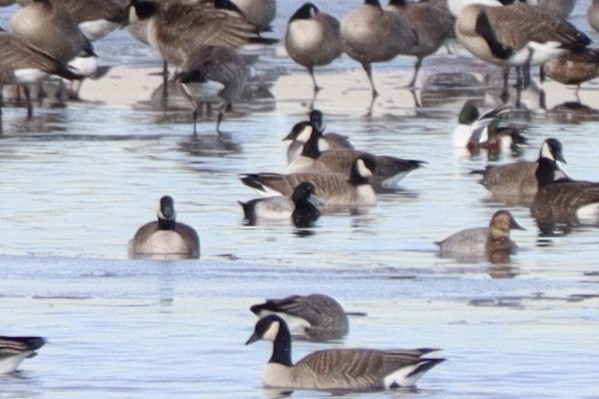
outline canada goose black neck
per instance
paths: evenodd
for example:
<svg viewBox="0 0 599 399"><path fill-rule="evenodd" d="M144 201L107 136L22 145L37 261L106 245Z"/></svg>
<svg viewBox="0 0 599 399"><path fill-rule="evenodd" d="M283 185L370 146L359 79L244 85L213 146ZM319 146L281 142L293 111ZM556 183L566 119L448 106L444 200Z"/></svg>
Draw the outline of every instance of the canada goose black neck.
<svg viewBox="0 0 599 399"><path fill-rule="evenodd" d="M547 158L539 158L537 169L535 173L537 179L539 189L540 188L544 187L551 183L555 180L555 162Z"/></svg>
<svg viewBox="0 0 599 399"><path fill-rule="evenodd" d="M253 333L246 343L248 345L262 339L273 341L273 353L268 363L276 363L287 366L293 366L291 358L291 333L286 323L280 316L272 314L261 319L257 322Z"/></svg>
<svg viewBox="0 0 599 399"><path fill-rule="evenodd" d="M309 19L319 12L318 8L313 4L311 3L306 3L298 9L291 17L289 21L292 21L300 19Z"/></svg>
<svg viewBox="0 0 599 399"><path fill-rule="evenodd" d="M292 200L295 206L295 207L292 213L292 222L297 227L309 227L317 220L320 215L319 211L311 201L311 197L315 194L315 186L309 182L303 182L295 189L292 195Z"/></svg>
<svg viewBox="0 0 599 399"><path fill-rule="evenodd" d="M314 159L317 159L321 154L319 147L319 141L321 136L318 130L311 124L309 125L312 130L309 139L305 143L301 155Z"/></svg>
<svg viewBox="0 0 599 399"><path fill-rule="evenodd" d="M407 5L407 1L405 0L390 0L388 4L390 5L397 6L405 6Z"/></svg>
<svg viewBox="0 0 599 399"><path fill-rule="evenodd" d="M322 120L323 116L322 112L319 110L312 110L309 115L309 119L312 124L318 131L322 132L323 130L323 124Z"/></svg>
<svg viewBox="0 0 599 399"><path fill-rule="evenodd" d="M376 161L373 157L369 156L362 156L357 158L351 167L350 178L349 180L352 185L357 186L362 185L369 184L371 176L376 166ZM370 175L364 175L364 168L368 169Z"/></svg>
<svg viewBox="0 0 599 399"><path fill-rule="evenodd" d="M366 5L368 5L373 6L378 8L382 8L379 0L365 0L364 3Z"/></svg>
<svg viewBox="0 0 599 399"><path fill-rule="evenodd" d="M134 7L137 17L141 20L147 19L155 15L158 11L158 4L152 1L136 0L131 0L131 6Z"/></svg>
<svg viewBox="0 0 599 399"><path fill-rule="evenodd" d="M160 208L158 212L158 226L160 230L174 230L176 226L176 214L174 206L174 201L172 197L168 196L163 196L160 200Z"/></svg>

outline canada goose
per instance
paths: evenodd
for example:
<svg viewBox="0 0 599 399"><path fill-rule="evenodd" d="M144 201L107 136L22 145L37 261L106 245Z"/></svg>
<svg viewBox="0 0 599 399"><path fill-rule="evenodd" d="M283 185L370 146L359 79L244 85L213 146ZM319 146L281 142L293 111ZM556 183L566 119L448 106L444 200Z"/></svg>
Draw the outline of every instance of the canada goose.
<svg viewBox="0 0 599 399"><path fill-rule="evenodd" d="M538 183L538 191L530 208L532 216L536 219L540 228L544 231L552 225L561 224L571 225L580 223L587 224L599 224L599 183L594 182L574 180L567 178L555 178L560 172L550 160L540 157L535 175Z"/></svg>
<svg viewBox="0 0 599 399"><path fill-rule="evenodd" d="M14 34L5 31L0 28L0 98L2 90L1 85L16 84L23 85L27 100L28 114L28 119L32 119L33 111L28 85L37 81L48 74L57 75L69 79L78 79L81 77L67 68L66 64L38 49Z"/></svg>
<svg viewBox="0 0 599 399"><path fill-rule="evenodd" d="M320 138L326 142L323 148L330 149L355 149L349 140L347 136L336 133L324 133L324 125L322 119L322 112L318 110L312 110L309 115L309 121L303 121L295 124L288 135L283 138L283 141L291 140L287 150L287 160L289 164L300 155L303 149L303 145L310 137L312 126L319 132Z"/></svg>
<svg viewBox="0 0 599 399"><path fill-rule="evenodd" d="M315 341L325 341L339 339L343 338L349 331L349 320L346 313L341 305L332 297L322 294L312 294L303 296L299 295L294 295L279 299L267 299L265 303L253 305L250 309L252 313L261 318L271 314L276 314L285 320L292 333L296 332L303 336ZM294 324L298 325L294 328Z"/></svg>
<svg viewBox="0 0 599 399"><path fill-rule="evenodd" d="M363 155L357 158L352 165L351 170L346 174L324 173L311 173L279 174L273 173L243 174L239 176L243 183L262 194L291 196L296 186L305 181L311 182L316 187L316 194L324 207L367 207L376 205L376 195L369 181L377 161L372 157Z"/></svg>
<svg viewBox="0 0 599 399"><path fill-rule="evenodd" d="M254 225L260 220L266 219L291 220L294 225L301 228L312 226L321 214L315 206L318 200L315 196L315 188L313 184L309 182L301 182L294 190L290 198L281 195L265 198L254 199L245 203L239 202L243 209L245 218L250 225Z"/></svg>
<svg viewBox="0 0 599 399"><path fill-rule="evenodd" d="M36 350L40 349L46 342L45 338L33 336L20 336L16 337L4 336L0 336L0 374L6 374L14 372L24 359L31 358L37 355Z"/></svg>
<svg viewBox="0 0 599 399"><path fill-rule="evenodd" d="M587 49L576 52L570 51L563 55L545 62L541 67L541 82L544 81L545 76L563 84L570 85L577 85L575 93L577 98L581 84L597 77L599 73L599 51L591 49Z"/></svg>
<svg viewBox="0 0 599 399"><path fill-rule="evenodd" d="M276 15L276 0L231 0L240 10L245 17L256 29L257 33L271 31L271 26L270 26Z"/></svg>
<svg viewBox="0 0 599 399"><path fill-rule="evenodd" d="M518 161L514 163L503 165L488 166L485 170L474 172L481 173L483 177L480 182L486 189L490 191L494 200L505 203L509 205L519 205L530 206L538 189L538 185L535 174L538 164L538 159L534 161ZM565 173L559 169L558 161L566 163L562 153L562 146L560 142L552 137L544 141L539 152L539 158L544 158L552 162L559 171L556 178L562 178L566 177Z"/></svg>
<svg viewBox="0 0 599 399"><path fill-rule="evenodd" d="M133 23L139 20L147 20L147 40L150 45L159 52L166 62L178 66L183 65L190 53L203 46L220 46L233 49L248 43L273 43L272 39L259 38L254 35L254 27L242 17L229 14L225 10L214 7L209 7L198 4L176 2L160 3L144 0L131 0L131 11L128 20Z"/></svg>
<svg viewBox="0 0 599 399"><path fill-rule="evenodd" d="M361 63L368 77L371 86L373 99L378 94L373 81L371 63L376 62L384 62L389 61L418 43L418 38L416 32L410 28L405 20L399 16L382 8L379 0L365 0L363 5L350 11L342 20L340 29L343 51L351 58Z"/></svg>
<svg viewBox="0 0 599 399"><path fill-rule="evenodd" d="M327 145L325 141L320 138L320 132L310 123L305 129L310 133L310 137L303 145L302 154L289 164L286 172L291 173L309 172L314 173L336 173L345 174L351 167L356 157L367 156L375 159L376 165L373 175L370 181L376 192L381 192L395 189L399 181L412 171L421 167L424 162L417 160L409 160L388 156L378 156L363 151L347 149L323 150L323 146Z"/></svg>
<svg viewBox="0 0 599 399"><path fill-rule="evenodd" d="M515 220L510 212L505 210L496 211L492 217L489 227L469 228L453 234L441 241L434 243L439 245L440 255L444 257L452 257L460 259L478 259L486 256L490 261L500 260L504 260L517 250L517 246L509 237L511 229L523 229Z"/></svg>
<svg viewBox="0 0 599 399"><path fill-rule="evenodd" d="M414 69L414 75L407 87L414 87L424 58L436 52L446 40L453 34L453 30L455 18L448 10L426 2L415 3L411 3L406 0L390 0L385 9L393 12L401 16L416 33L419 42L413 46L409 47L400 54L405 55L412 55L418 57Z"/></svg>
<svg viewBox="0 0 599 399"><path fill-rule="evenodd" d="M454 148L467 148L473 146L477 146L480 142L485 141L488 136L487 128L491 123L497 119L499 115L507 109L506 106L501 105L484 113L481 115L473 100L467 100L460 111L458 117L458 124L454 129L452 133L452 144Z"/></svg>
<svg viewBox="0 0 599 399"><path fill-rule="evenodd" d="M193 104L193 110L194 136L197 132L196 126L199 106L203 103L223 102L219 109L216 126L216 130L220 135L220 126L224 112L230 108L233 102L237 100L245 88L245 84L249 76L249 71L246 60L234 50L220 46L200 46L195 51L191 52L181 67L181 71L175 76L175 80L181 83L185 93Z"/></svg>
<svg viewBox="0 0 599 399"><path fill-rule="evenodd" d="M448 5L451 12L457 16L455 27L456 36L465 48L481 59L503 67L516 66L532 66L539 65L548 60L563 54L568 50L579 50L587 46L591 41L589 37L564 20L557 18L537 7L522 3L504 6L497 0L448 0ZM507 73L504 80L504 95L507 88Z"/></svg>
<svg viewBox="0 0 599 399"><path fill-rule="evenodd" d="M82 32L77 23L70 14L62 11L59 6L55 6L50 0L36 0L22 8L13 15L10 22L12 31L18 36L32 45L63 62L67 63L80 54L86 54L95 55L91 43Z"/></svg>
<svg viewBox="0 0 599 399"><path fill-rule="evenodd" d="M592 0L592 2L589 6L587 13L587 17L589 24L595 31L599 31L599 0Z"/></svg>
<svg viewBox="0 0 599 399"><path fill-rule="evenodd" d="M330 15L322 12L312 3L305 3L293 14L288 23L285 39L285 47L288 54L295 62L307 68L312 79L315 93L320 90L314 76L314 67L326 65L341 55L340 23L337 19Z"/></svg>
<svg viewBox="0 0 599 399"><path fill-rule="evenodd" d="M160 206L157 215L157 221L150 222L145 224L138 229L133 238L129 243L129 252L133 257L159 255L173 255L188 258L198 258L200 255L200 247L199 238L195 230L190 226L176 221L176 215L173 198L169 196L163 196L160 200Z"/></svg>
<svg viewBox="0 0 599 399"><path fill-rule="evenodd" d="M423 356L437 349L415 349L411 350L399 349L392 350L358 349L333 349L317 351L309 354L293 365L291 357L291 336L288 326L282 318L273 314L260 319L256 324L254 331L245 345L261 340L273 341L273 353L262 374L262 383L264 387L294 389L344 390L368 391L411 387L427 371L446 359L440 358L427 358Z"/></svg>

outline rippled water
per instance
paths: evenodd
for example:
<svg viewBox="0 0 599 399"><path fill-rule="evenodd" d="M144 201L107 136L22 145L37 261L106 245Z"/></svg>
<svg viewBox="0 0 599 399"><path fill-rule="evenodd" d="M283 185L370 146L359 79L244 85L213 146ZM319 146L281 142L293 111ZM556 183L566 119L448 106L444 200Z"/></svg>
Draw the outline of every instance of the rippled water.
<svg viewBox="0 0 599 399"><path fill-rule="evenodd" d="M434 242L462 228L485 225L500 204L489 202L485 191L468 172L488 164L486 153L471 157L452 151L449 133L466 96L493 98L484 88L417 93L425 108L415 109L412 94L399 86L408 80L412 60L405 58L374 67L381 96L368 117L369 88L361 69L346 57L316 75L324 88L315 105L324 111L328 129L349 135L357 148L429 162L404 180L400 193L380 195L378 205L367 213L324 215L307 236L286 224L245 227L238 201L256 196L237 179L240 172L283 171L285 160L283 137L292 125L304 117L311 98L309 76L291 63L280 48L263 50L256 72L272 77L271 94L234 116L227 116L222 127L231 140L223 144L213 139L213 122L201 123L199 137L192 138L189 110L164 114L147 106L157 78L146 75L161 66L153 51L138 46L123 32L117 32L96 48L115 69L102 81L85 83L82 102L68 104L67 108L36 107L34 121L26 122L24 109L8 108L4 114L4 134L0 139L1 198L0 303L3 335L37 334L50 340L35 359L24 361L18 374L0 377L0 397L146 397L259 398L267 395L260 387L260 373L271 351L266 342L244 347L255 321L248 306L269 297L322 292L337 298L347 310L367 313L367 317L352 317L349 336L342 342L326 344L297 342L293 357L326 347L440 347L448 361L424 376L415 392L350 394L355 397L599 398L596 380L599 316L597 250L599 230L583 226L563 235L542 238L526 207L509 208L526 231L517 231L511 236L522 248L509 265L465 264L436 257ZM198 228L203 252L199 260L165 262L127 260L127 243L138 226L154 218L159 197L167 193L175 197L179 219ZM599 169L595 167L599 122L562 123L536 106L531 115L518 121L528 125L529 144L521 158L534 159L542 140L553 135L563 141L569 175L599 181ZM461 54L448 56L443 52L424 63L425 80L435 72L473 71L480 75L491 69ZM550 107L575 98L573 92L552 85L547 94ZM282 3L275 31L281 34L285 21L299 2ZM582 102L599 109L595 83L584 85ZM120 65L139 69L138 82L123 80ZM322 8L341 16L351 4L331 6L321 1ZM145 88L135 92L105 93L128 84ZM581 1L573 19L583 27L585 2ZM293 397L330 397L330 393L294 392ZM497 162L510 162L511 155L504 155ZM140 92L146 96L128 101Z"/></svg>

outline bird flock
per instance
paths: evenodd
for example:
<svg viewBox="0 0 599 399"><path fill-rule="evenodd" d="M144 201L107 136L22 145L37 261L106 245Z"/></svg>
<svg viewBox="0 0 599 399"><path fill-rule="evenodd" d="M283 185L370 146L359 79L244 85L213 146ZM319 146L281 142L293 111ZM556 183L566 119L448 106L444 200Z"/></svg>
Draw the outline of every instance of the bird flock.
<svg viewBox="0 0 599 399"><path fill-rule="evenodd" d="M238 101L250 77L250 66L260 60L239 50L248 43L271 47L281 40L290 59L309 70L315 96L324 87L316 82L315 68L329 64L343 54L358 62L366 73L374 100L379 93L374 82L372 65L403 55L417 57L408 87L416 87L424 59L454 39L478 59L504 68L504 104L482 113L468 100L459 114L452 140L454 147L503 151L523 143L522 135L500 124L519 102L508 99L509 69L517 69L517 88L531 84L531 68L539 66L541 79L548 77L561 83L578 85L597 76L599 57L588 36L566 20L575 1L522 1L476 0L419 1L391 0L384 6L377 0L366 0L339 19L306 2L289 17L285 35L277 38L269 27L276 14L276 0L19 0L21 7L11 18L9 30L0 31L0 85L18 87L27 98L27 118L33 118L31 89L43 79L59 77L59 85L99 75L93 44L117 28L126 28L139 42L152 47L163 60L164 98L168 99L169 81L180 85L192 109L194 135L199 115L218 105L216 132L220 135L222 118ZM299 229L314 229L323 214L367 209L376 205L378 193L393 192L406 175L426 166L427 161L401 158L395 154L377 154L355 148L348 136L326 131L322 112L313 108L305 120L299 121L286 134L288 166L282 173L256 171L239 175L240 182L265 196L239 203L249 225L271 220L290 222ZM303 320L299 333L318 341L343 338L349 331L349 318L334 298L321 294L271 299L250 308L259 318L247 344L260 340L273 341L273 351L262 378L264 386L292 389L358 390L393 389L413 386L423 374L446 359L431 356L438 349L332 349L315 352L295 363L291 359L292 326L289 317ZM599 183L575 180L563 173L559 163L565 163L560 140L551 137L543 142L537 159L473 171L496 200L505 204L527 206L543 231L561 224L599 223ZM130 257L200 257L200 239L194 228L178 221L172 196L160 197L157 219L140 227L128 245ZM506 262L518 247L510 238L510 229L522 229L508 210L499 210L491 217L489 226L465 229L437 242L440 256ZM46 343L42 337L1 337L0 342L0 373L12 373L24 359L32 357ZM588 10L589 24L599 30L599 1L593 1Z"/></svg>

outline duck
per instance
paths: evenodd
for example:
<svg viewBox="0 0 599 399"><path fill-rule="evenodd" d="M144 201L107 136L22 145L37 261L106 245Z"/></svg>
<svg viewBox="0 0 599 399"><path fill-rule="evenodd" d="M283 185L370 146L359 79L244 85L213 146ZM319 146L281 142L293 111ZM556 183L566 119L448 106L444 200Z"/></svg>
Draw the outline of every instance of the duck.
<svg viewBox="0 0 599 399"><path fill-rule="evenodd" d="M242 94L249 78L249 70L248 61L234 50L224 46L206 46L202 45L188 55L180 70L173 79L180 83L185 94L192 103L193 129L193 134L197 136L197 120L199 107L204 103L209 104L222 101L217 118L216 127L216 133L221 134L220 127L225 111L230 110L233 104Z"/></svg>
<svg viewBox="0 0 599 399"><path fill-rule="evenodd" d="M494 213L490 222L489 227L469 228L453 234L441 241L435 242L439 247L439 253L441 257L451 257L459 259L478 259L487 258L492 261L503 261L516 251L518 247L510 238L510 230L515 229L524 230L524 228L518 224L510 212L506 210L499 210Z"/></svg>
<svg viewBox="0 0 599 399"><path fill-rule="evenodd" d="M372 156L362 155L355 159L348 173L344 174L336 173L303 173L281 174L273 173L241 174L240 179L242 183L264 195L282 195L290 197L296 187L304 181L308 181L314 184L316 195L319 199L323 207L342 207L359 208L376 206L377 201L375 192L369 181L375 168L376 161Z"/></svg>
<svg viewBox="0 0 599 399"><path fill-rule="evenodd" d="M414 87L416 83L419 71L422 65L424 58L435 53L453 33L455 18L447 9L434 4L425 2L413 3L403 0L390 0L385 9L397 14L403 18L411 29L416 33L418 40L417 44L408 48L400 55L411 55L417 57L413 76L407 87Z"/></svg>
<svg viewBox="0 0 599 399"><path fill-rule="evenodd" d="M16 370L23 360L36 356L39 349L45 345L47 339L37 336L0 336L0 374L8 374L12 373Z"/></svg>
<svg viewBox="0 0 599 399"><path fill-rule="evenodd" d="M566 177L558 177L560 172L556 167L555 163L545 158L540 158L535 174L538 184L538 189L530 209L532 215L542 231L546 231L553 226L560 225L599 224L599 183L595 182L576 180Z"/></svg>
<svg viewBox="0 0 599 399"><path fill-rule="evenodd" d="M300 156L287 165L287 173L300 173L304 172L317 173L338 173L345 174L350 169L353 162L358 156L367 156L376 159L376 165L371 182L376 192L382 192L395 189L399 181L412 171L423 166L424 161L405 159L388 156L379 156L363 151L347 149L326 149L326 141L320 139L320 135L314 124L309 124L306 129L311 135L304 144ZM301 133L300 138L305 134Z"/></svg>
<svg viewBox="0 0 599 399"><path fill-rule="evenodd" d="M259 198L251 200L247 202L239 202L244 212L244 217L250 225L254 225L263 220L291 220L296 227L305 228L313 226L319 217L320 213L316 206L318 203L318 199L315 194L315 186L310 182L306 181L298 185L294 190L291 198L279 195L265 198Z"/></svg>
<svg viewBox="0 0 599 399"><path fill-rule="evenodd" d="M33 107L30 94L29 85L37 82L44 77L48 75L56 75L70 80L81 79L82 77L74 71L72 71L66 63L50 55L27 42L17 35L8 32L0 28L0 93L1 91L1 86L13 84L21 85L24 89L25 96L27 101L27 119L31 120L33 116Z"/></svg>
<svg viewBox="0 0 599 399"><path fill-rule="evenodd" d="M452 144L454 148L461 148L478 147L479 143L483 142L487 139L488 135L487 129L490 124L496 120L500 114L507 110L506 106L502 105L487 111L481 115L474 100L467 100L462 107L458 116L458 125L453 129L452 136Z"/></svg>
<svg viewBox="0 0 599 399"><path fill-rule="evenodd" d="M403 18L392 12L382 8L379 0L364 0L364 4L352 10L342 18L340 29L343 51L351 58L359 62L365 71L369 80L373 99L379 95L373 81L371 64L375 62L386 62L391 60L401 53L414 46L418 43L417 33L413 30Z"/></svg>
<svg viewBox="0 0 599 399"><path fill-rule="evenodd" d="M577 52L569 51L565 54L542 63L540 77L542 83L547 76L553 80L566 85L576 85L575 96L579 99L580 84L595 79L599 74L599 51L594 49L585 49Z"/></svg>
<svg viewBox="0 0 599 399"><path fill-rule="evenodd" d="M510 205L517 205L530 206L538 190L538 185L535 173L538 166L538 159L543 158L548 160L554 164L557 172L555 178L567 178L566 174L560 168L558 162L567 163L562 152L562 145L560 141L554 138L548 138L542 143L537 160L531 161L520 160L516 162L503 165L496 165L488 166L483 170L473 172L482 174L482 178L480 182L486 189L490 191L493 199Z"/></svg>
<svg viewBox="0 0 599 399"><path fill-rule="evenodd" d="M309 114L309 120L296 123L291 130L288 135L283 138L283 141L291 140L287 150L287 160L288 164L300 156L305 143L309 138L314 125L324 143L322 144L324 149L354 149L353 145L349 139L348 136L332 132L324 133L323 115L320 110L314 109Z"/></svg>
<svg viewBox="0 0 599 399"><path fill-rule="evenodd" d="M262 373L262 383L264 387L274 388L358 391L386 390L412 387L424 373L446 359L423 357L437 349L397 349L385 350L358 348L354 349L328 349L311 353L294 364L291 357L291 334L285 321L277 315L271 314L258 320L253 333L247 341L246 345L262 340L273 341L273 353Z"/></svg>
<svg viewBox="0 0 599 399"><path fill-rule="evenodd" d="M577 51L586 47L592 42L590 38L571 24L560 18L556 17L537 7L519 2L505 6L498 0L448 0L448 7L456 18L455 29L457 39L467 50L482 60L505 68L502 98L506 99L508 89L507 82L509 67L528 67L540 65L544 62L564 54L569 50ZM519 78L519 89L523 83Z"/></svg>
<svg viewBox="0 0 599 399"><path fill-rule="evenodd" d="M129 243L129 252L132 257L141 257L157 255L173 255L178 257L191 259L200 257L200 247L199 236L194 228L181 222L176 221L176 214L174 206L174 199L170 196L166 195L160 198L159 209L157 213L157 221L150 222L145 224L138 229L133 238Z"/></svg>
<svg viewBox="0 0 599 399"><path fill-rule="evenodd" d="M349 333L349 319L341 304L333 298L325 294L316 293L307 295L293 295L278 299L268 299L263 303L252 305L250 309L252 313L261 318L274 313L284 319L292 332L298 331L299 335L313 341L321 342L341 339ZM297 327L293 327L294 323Z"/></svg>
<svg viewBox="0 0 599 399"><path fill-rule="evenodd" d="M340 24L337 19L329 14L322 12L313 4L308 2L303 4L290 18L287 27L285 38L285 48L289 56L297 63L307 68L313 83L314 92L317 93L321 89L317 83L314 74L314 67L327 65L340 56L342 52L341 38L340 33Z"/></svg>

